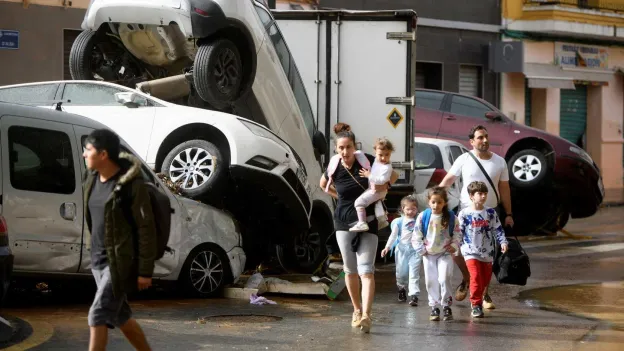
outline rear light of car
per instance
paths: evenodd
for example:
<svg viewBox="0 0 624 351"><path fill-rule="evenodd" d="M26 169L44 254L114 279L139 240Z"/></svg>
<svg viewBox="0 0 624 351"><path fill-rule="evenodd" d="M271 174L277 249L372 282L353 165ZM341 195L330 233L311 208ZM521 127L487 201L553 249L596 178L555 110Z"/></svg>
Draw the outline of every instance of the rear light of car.
<svg viewBox="0 0 624 351"><path fill-rule="evenodd" d="M443 169L435 169L435 170L432 175L427 186L427 189L434 187L439 185L447 174L447 172Z"/></svg>
<svg viewBox="0 0 624 351"><path fill-rule="evenodd" d="M194 8L194 12L195 12L200 15L205 16L209 16L210 14L206 11L198 8Z"/></svg>
<svg viewBox="0 0 624 351"><path fill-rule="evenodd" d="M5 218L2 216L0 216L0 247L8 246L9 245L8 234L8 229Z"/></svg>
<svg viewBox="0 0 624 351"><path fill-rule="evenodd" d="M400 216L401 215L395 212L393 213L388 213L387 218L388 216L388 222L390 222L391 224L392 221Z"/></svg>

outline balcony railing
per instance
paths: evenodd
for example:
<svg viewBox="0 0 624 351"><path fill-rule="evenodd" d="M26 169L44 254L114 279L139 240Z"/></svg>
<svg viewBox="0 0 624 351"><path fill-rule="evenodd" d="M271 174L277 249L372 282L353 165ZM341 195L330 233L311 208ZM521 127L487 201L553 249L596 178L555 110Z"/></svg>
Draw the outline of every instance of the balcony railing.
<svg viewBox="0 0 624 351"><path fill-rule="evenodd" d="M560 0L556 1L544 0L524 0L524 5L556 5L571 6L584 9L592 9L596 10L624 12L624 0Z"/></svg>

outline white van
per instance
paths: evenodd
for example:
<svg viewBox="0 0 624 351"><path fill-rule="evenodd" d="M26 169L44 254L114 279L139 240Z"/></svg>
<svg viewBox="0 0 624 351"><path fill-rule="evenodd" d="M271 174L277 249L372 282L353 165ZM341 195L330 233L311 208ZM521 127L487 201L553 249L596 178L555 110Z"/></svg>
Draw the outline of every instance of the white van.
<svg viewBox="0 0 624 351"><path fill-rule="evenodd" d="M85 117L63 112L0 102L0 200L0 221L6 224L10 247L14 256L13 276L62 276L77 277L91 274L90 256L84 239L85 226L82 181L86 168L82 157L84 140L94 129L107 128L102 124ZM140 165L145 181L152 183L169 197L174 212L171 219L171 231L168 246L173 249L172 253L167 252L155 265L154 278L158 280L173 281L193 295L208 296L217 292L225 285L237 280L244 269L246 258L239 226L231 216L212 207L173 194L138 156L126 142L122 140L122 149L136 157L135 164Z"/></svg>

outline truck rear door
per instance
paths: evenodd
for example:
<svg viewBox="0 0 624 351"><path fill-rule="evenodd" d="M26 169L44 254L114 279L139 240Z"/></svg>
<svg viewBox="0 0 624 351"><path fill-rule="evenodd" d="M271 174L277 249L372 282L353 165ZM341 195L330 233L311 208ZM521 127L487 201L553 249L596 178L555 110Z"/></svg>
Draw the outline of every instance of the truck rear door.
<svg viewBox="0 0 624 351"><path fill-rule="evenodd" d="M413 106L413 88L415 84L415 44L416 16L413 11L371 11L367 12L333 11L273 11L277 21L300 71L320 130L327 136L334 136L331 127L338 122L350 123L358 139L358 148L372 155L375 138L386 137L394 143L395 151L391 161L411 161L412 130L410 117ZM409 174L402 171L400 182L408 182ZM333 150L333 141L329 140L329 149Z"/></svg>

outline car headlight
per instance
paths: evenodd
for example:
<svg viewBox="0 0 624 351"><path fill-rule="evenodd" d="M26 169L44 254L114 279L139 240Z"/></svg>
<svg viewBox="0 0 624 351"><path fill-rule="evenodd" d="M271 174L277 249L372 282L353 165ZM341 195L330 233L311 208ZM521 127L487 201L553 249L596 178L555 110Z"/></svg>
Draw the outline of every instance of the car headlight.
<svg viewBox="0 0 624 351"><path fill-rule="evenodd" d="M593 160L589 154L585 151L580 148L572 146L570 147L570 151L578 155L589 163L593 165L594 164Z"/></svg>
<svg viewBox="0 0 624 351"><path fill-rule="evenodd" d="M255 135L269 139L275 142L281 146L287 151L291 152L291 149L287 143L286 143L276 135L270 131L264 128L257 125L244 120L238 120L249 129Z"/></svg>

